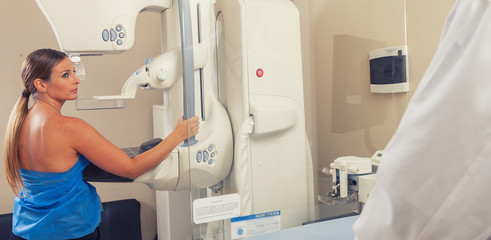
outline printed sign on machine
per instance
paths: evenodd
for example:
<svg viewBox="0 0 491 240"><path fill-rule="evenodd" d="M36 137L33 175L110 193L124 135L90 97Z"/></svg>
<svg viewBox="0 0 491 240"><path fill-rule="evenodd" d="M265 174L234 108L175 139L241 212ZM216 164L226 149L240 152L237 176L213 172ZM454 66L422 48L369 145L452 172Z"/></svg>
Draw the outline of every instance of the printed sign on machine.
<svg viewBox="0 0 491 240"><path fill-rule="evenodd" d="M240 239L248 237L256 236L271 232L278 231L281 229L281 218L280 211L274 211L252 215L233 218L231 220L231 227L232 239Z"/></svg>

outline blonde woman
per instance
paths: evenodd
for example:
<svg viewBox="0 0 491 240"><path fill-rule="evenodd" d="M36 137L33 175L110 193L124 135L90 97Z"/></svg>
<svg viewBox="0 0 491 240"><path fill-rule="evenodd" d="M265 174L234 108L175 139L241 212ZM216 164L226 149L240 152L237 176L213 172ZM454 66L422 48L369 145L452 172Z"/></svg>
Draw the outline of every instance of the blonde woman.
<svg viewBox="0 0 491 240"><path fill-rule="evenodd" d="M179 120L174 131L157 146L132 159L102 136L92 127L81 119L61 115L61 109L66 100L76 100L79 80L75 74L73 65L64 53L50 49L39 49L28 55L22 66L22 79L25 87L11 114L6 132L4 153L6 176L9 184L16 195L14 208L12 233L10 239L99 239L98 226L100 222L101 203L94 187L82 180L82 171L90 162L110 173L133 179L159 164L182 141L198 133L199 123L197 116L186 120ZM34 100L32 107L28 109L28 102L31 94Z"/></svg>

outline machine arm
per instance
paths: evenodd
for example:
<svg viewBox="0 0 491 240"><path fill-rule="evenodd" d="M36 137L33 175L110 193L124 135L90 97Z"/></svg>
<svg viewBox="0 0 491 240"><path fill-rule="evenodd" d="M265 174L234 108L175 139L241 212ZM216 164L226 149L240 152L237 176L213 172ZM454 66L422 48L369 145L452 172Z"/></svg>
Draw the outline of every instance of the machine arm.
<svg viewBox="0 0 491 240"><path fill-rule="evenodd" d="M61 1L57 0L35 0L49 22L55 34L61 50L71 54L82 55L101 55L111 53L120 53L131 48L135 39L135 26L137 15L143 11L153 11L162 12L167 9L172 7L172 0L106 0L102 1L96 0L65 0Z"/></svg>
<svg viewBox="0 0 491 240"><path fill-rule="evenodd" d="M92 98L99 100L133 99L135 98L138 87L145 89L168 89L182 77L182 69L180 64L181 60L181 54L180 49L173 49L154 58L147 59L142 67L141 67L128 78L122 88L121 95L103 96L95 96ZM205 66L208 52L208 48L204 45L197 45L195 48L195 58L193 71Z"/></svg>

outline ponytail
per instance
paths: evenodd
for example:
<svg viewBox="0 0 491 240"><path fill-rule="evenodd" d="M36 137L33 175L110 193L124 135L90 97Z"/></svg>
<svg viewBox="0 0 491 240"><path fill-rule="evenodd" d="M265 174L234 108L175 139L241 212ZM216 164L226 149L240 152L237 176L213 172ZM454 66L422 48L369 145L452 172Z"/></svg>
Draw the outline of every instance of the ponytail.
<svg viewBox="0 0 491 240"><path fill-rule="evenodd" d="M20 175L19 166L19 139L21 129L28 112L29 97L32 95L36 100L36 88L34 85L34 80L39 78L49 83L53 67L68 56L65 53L51 49L38 49L28 55L23 64L21 74L23 83L25 88L13 109L10 115L6 130L4 145L4 152L5 172L8 183L15 194L18 195L25 186Z"/></svg>
<svg viewBox="0 0 491 240"><path fill-rule="evenodd" d="M18 144L20 133L21 128L24 121L26 117L28 111L29 91L24 90L22 94L15 105L10 115L6 130L4 145L4 151L5 167L6 177L9 185L13 192L17 195L21 192L24 185L20 175L19 168L19 157Z"/></svg>

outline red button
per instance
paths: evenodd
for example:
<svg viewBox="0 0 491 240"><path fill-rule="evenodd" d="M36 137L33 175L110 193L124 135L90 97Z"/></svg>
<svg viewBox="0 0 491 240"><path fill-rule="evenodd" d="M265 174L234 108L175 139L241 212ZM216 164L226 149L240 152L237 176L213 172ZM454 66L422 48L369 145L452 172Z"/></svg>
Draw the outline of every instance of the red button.
<svg viewBox="0 0 491 240"><path fill-rule="evenodd" d="M257 69L256 73L257 77L262 77L264 73L262 69Z"/></svg>

